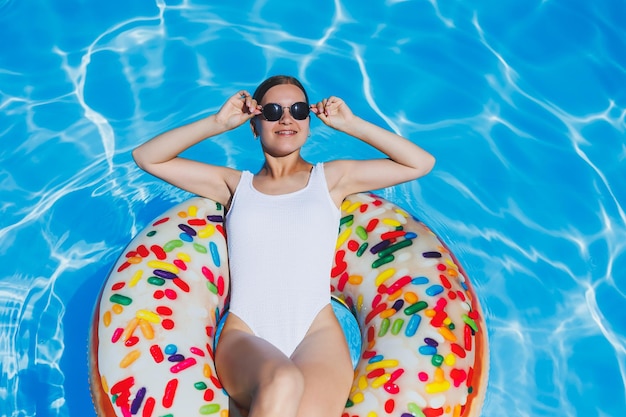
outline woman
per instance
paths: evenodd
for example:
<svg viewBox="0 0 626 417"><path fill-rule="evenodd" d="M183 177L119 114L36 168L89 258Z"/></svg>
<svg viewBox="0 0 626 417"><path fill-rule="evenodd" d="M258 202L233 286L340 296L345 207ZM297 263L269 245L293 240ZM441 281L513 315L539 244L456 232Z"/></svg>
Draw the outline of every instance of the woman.
<svg viewBox="0 0 626 417"><path fill-rule="evenodd" d="M241 91L228 99L218 112L206 118L161 134L134 150L133 157L142 169L182 189L222 203L227 209L226 221L231 279L230 310L216 350L216 368L223 386L240 409L251 417L275 417L340 416L349 393L353 376L348 348L340 326L330 304L329 278L339 223L341 203L348 194L391 186L421 177L432 169L434 157L408 140L357 117L340 98L330 97L310 106L307 95L299 80L288 76L275 76L263 81L252 96L246 91ZM259 139L266 160L257 174L180 158L180 153L203 140L238 127L248 121L255 137ZM387 159L363 160L341 160L312 164L303 159L300 152L310 133L310 112L327 125L367 143L387 155Z"/></svg>

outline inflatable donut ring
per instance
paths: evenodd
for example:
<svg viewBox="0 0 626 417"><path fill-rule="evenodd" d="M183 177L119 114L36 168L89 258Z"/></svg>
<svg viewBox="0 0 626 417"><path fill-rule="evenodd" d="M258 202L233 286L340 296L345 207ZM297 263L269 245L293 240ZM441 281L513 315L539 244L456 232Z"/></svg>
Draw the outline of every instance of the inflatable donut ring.
<svg viewBox="0 0 626 417"><path fill-rule="evenodd" d="M478 301L462 269L441 241L425 225L392 204L372 194L355 194L344 201L336 253L330 279L331 293L346 303L355 315L361 330L362 346L352 388L343 417L422 416L478 416L484 399L488 370L488 349L484 322ZM151 417L228 416L228 398L216 375L213 360L213 344L218 322L228 302L229 281L222 207L209 199L192 198L167 211L131 241L104 284L94 312L89 345L91 391L97 414L102 417Z"/></svg>

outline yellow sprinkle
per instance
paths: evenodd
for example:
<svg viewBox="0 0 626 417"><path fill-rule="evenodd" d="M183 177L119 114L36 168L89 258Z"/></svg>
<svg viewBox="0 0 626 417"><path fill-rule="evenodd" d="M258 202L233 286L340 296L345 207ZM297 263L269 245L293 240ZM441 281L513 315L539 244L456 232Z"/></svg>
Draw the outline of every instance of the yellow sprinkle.
<svg viewBox="0 0 626 417"><path fill-rule="evenodd" d="M406 218L409 218L409 214L405 211L401 209L397 208L395 208L394 211L399 214Z"/></svg>
<svg viewBox="0 0 626 417"><path fill-rule="evenodd" d="M453 269L448 269L450 270L447 270L448 275L452 277L457 277L458 275L458 271Z"/></svg>
<svg viewBox="0 0 626 417"><path fill-rule="evenodd" d="M120 314L122 313L124 309L122 305L118 304L113 304L112 309L112 311L116 314Z"/></svg>
<svg viewBox="0 0 626 417"><path fill-rule="evenodd" d="M384 319L393 316L396 312L397 311L392 308L390 308L385 310L379 314L379 317Z"/></svg>
<svg viewBox="0 0 626 417"><path fill-rule="evenodd" d="M182 252L179 252L177 255L178 259L179 259L185 262L189 262L191 261L191 257L186 253Z"/></svg>
<svg viewBox="0 0 626 417"><path fill-rule="evenodd" d="M156 260L152 260L147 263L148 267L152 268L161 269L172 273L177 274L179 273L179 269L175 265L165 262Z"/></svg>
<svg viewBox="0 0 626 417"><path fill-rule="evenodd" d="M453 417L460 417L461 415L461 411L462 409L460 404L456 404L454 408L453 415Z"/></svg>
<svg viewBox="0 0 626 417"><path fill-rule="evenodd" d="M456 357L454 354L450 353L451 354L446 355L444 359L444 361L447 365L452 366L454 366L456 361Z"/></svg>
<svg viewBox="0 0 626 417"><path fill-rule="evenodd" d="M121 360L121 361L119 365L121 368L125 368L132 364L134 361L138 359L141 354L140 350L134 350L130 352Z"/></svg>
<svg viewBox="0 0 626 417"><path fill-rule="evenodd" d="M399 361L398 360L390 359L385 359L387 360L383 360L376 362L372 363L366 366L366 371L369 372L376 369L397 367L399 365Z"/></svg>
<svg viewBox="0 0 626 417"><path fill-rule="evenodd" d="M372 411L368 413L366 417L378 417L377 413L373 411Z"/></svg>
<svg viewBox="0 0 626 417"><path fill-rule="evenodd" d="M452 320L448 317L447 317L443 320L443 324L447 326L449 326L452 322Z"/></svg>
<svg viewBox="0 0 626 417"><path fill-rule="evenodd" d="M339 249L341 246L348 238L350 236L352 232L352 228L348 227L350 228L346 228L338 237L336 245L336 249Z"/></svg>
<svg viewBox="0 0 626 417"><path fill-rule="evenodd" d="M360 275L351 275L350 277L349 275L348 282L351 284L355 285L359 285L362 283L363 279L364 278Z"/></svg>
<svg viewBox="0 0 626 417"><path fill-rule="evenodd" d="M450 382L448 381L444 381L440 382L435 382L429 383L425 385L425 391L430 394L442 393L443 392L447 391L450 387Z"/></svg>
<svg viewBox="0 0 626 417"><path fill-rule="evenodd" d="M211 236L215 233L216 227L212 224L208 224L207 226L202 229L198 231L198 236L201 238L207 238Z"/></svg>
<svg viewBox="0 0 626 417"><path fill-rule="evenodd" d="M212 372L211 368L209 364L205 364L203 368L203 375L207 378L211 378L212 374Z"/></svg>
<svg viewBox="0 0 626 417"><path fill-rule="evenodd" d="M353 212L357 209L362 205L360 202L356 202L352 204L345 210L348 214Z"/></svg>
<svg viewBox="0 0 626 417"><path fill-rule="evenodd" d="M194 217L198 216L197 215L197 213L198 209L197 206L193 205L188 208L188 212L189 216Z"/></svg>
<svg viewBox="0 0 626 417"><path fill-rule="evenodd" d="M451 342L456 342L456 336L446 327L440 327L438 330L441 335L447 340Z"/></svg>
<svg viewBox="0 0 626 417"><path fill-rule="evenodd" d="M402 294L402 289L400 289L398 290L390 295L389 294L388 300L390 301L394 301L399 298Z"/></svg>
<svg viewBox="0 0 626 417"><path fill-rule="evenodd" d="M151 340L154 338L154 331L151 324L147 321L142 319L139 322L139 326L142 333L146 339Z"/></svg>
<svg viewBox="0 0 626 417"><path fill-rule="evenodd" d="M375 286L378 287L388 279L393 276L396 272L394 268L390 268L388 269L383 271L376 277L375 282Z"/></svg>
<svg viewBox="0 0 626 417"><path fill-rule="evenodd" d="M347 199L343 201L341 205L341 210L344 211L352 204L349 200L348 201Z"/></svg>
<svg viewBox="0 0 626 417"><path fill-rule="evenodd" d="M105 327L109 327L109 326L111 322L111 315L110 311L106 311L103 316L103 322Z"/></svg>
<svg viewBox="0 0 626 417"><path fill-rule="evenodd" d="M222 409L220 412L220 417L228 417L229 415L229 410L227 409Z"/></svg>
<svg viewBox="0 0 626 417"><path fill-rule="evenodd" d="M127 341L132 335L139 323L139 319L138 318L134 318L129 321L122 335L122 340Z"/></svg>
<svg viewBox="0 0 626 417"><path fill-rule="evenodd" d="M178 211L177 215L182 218L186 218L187 217L187 213L183 211L179 212Z"/></svg>
<svg viewBox="0 0 626 417"><path fill-rule="evenodd" d="M143 272L143 270L139 270L135 272L135 273L132 277L129 282L129 287L133 287L138 283L142 276Z"/></svg>
<svg viewBox="0 0 626 417"><path fill-rule="evenodd" d="M363 393L359 392L355 394L352 399L353 403L356 404L363 402L364 398L364 397Z"/></svg>
<svg viewBox="0 0 626 417"><path fill-rule="evenodd" d="M107 381L105 377L106 376L101 376L101 384L104 392L109 393L109 389Z"/></svg>
<svg viewBox="0 0 626 417"><path fill-rule="evenodd" d="M365 390L363 389L367 388L368 382L367 384L367 379L364 375L360 377L358 381L358 388L361 390Z"/></svg>
<svg viewBox="0 0 626 417"><path fill-rule="evenodd" d="M142 319L152 323L159 324L161 321L161 317L157 314L148 310L142 309L141 309L136 312L136 316L138 319Z"/></svg>
<svg viewBox="0 0 626 417"><path fill-rule="evenodd" d="M391 374L387 373L385 373L379 377L375 378L371 385L374 388L378 388L383 385L390 380Z"/></svg>
<svg viewBox="0 0 626 417"><path fill-rule="evenodd" d="M394 227L398 227L402 225L398 220L386 218L381 220L383 221L382 222L387 225L396 228Z"/></svg>
<svg viewBox="0 0 626 417"><path fill-rule="evenodd" d="M404 298L407 303L413 304L419 301L419 297L413 292L409 292L411 291L404 293Z"/></svg>
<svg viewBox="0 0 626 417"><path fill-rule="evenodd" d="M359 295L357 298L356 308L358 312L361 312L363 304L363 295L359 294Z"/></svg>
<svg viewBox="0 0 626 417"><path fill-rule="evenodd" d="M138 264L142 262L142 258L137 256L133 257L131 257L127 259L127 263L128 262L131 264Z"/></svg>

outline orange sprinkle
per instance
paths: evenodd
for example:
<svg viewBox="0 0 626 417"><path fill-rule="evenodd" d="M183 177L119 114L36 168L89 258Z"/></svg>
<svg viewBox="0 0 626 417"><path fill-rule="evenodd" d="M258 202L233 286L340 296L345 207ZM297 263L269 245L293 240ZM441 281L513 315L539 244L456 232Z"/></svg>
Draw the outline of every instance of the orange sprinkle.
<svg viewBox="0 0 626 417"><path fill-rule="evenodd" d="M111 322L111 315L110 311L106 311L103 316L103 322L105 327L109 327L109 326Z"/></svg>
<svg viewBox="0 0 626 417"><path fill-rule="evenodd" d="M120 314L122 313L124 309L122 305L118 304L113 304L112 309L112 311L116 314Z"/></svg>
<svg viewBox="0 0 626 417"><path fill-rule="evenodd" d="M417 303L415 302L419 301L419 298L416 293L409 291L404 294L404 298L407 303L412 304Z"/></svg>
<svg viewBox="0 0 626 417"><path fill-rule="evenodd" d="M130 352L121 360L121 361L119 365L121 368L126 368L136 360L138 359L141 354L140 350L134 350Z"/></svg>

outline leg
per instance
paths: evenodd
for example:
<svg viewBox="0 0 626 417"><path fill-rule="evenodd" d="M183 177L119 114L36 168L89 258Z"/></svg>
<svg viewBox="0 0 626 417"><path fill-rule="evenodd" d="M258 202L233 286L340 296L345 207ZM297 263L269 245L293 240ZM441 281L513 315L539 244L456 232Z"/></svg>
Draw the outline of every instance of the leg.
<svg viewBox="0 0 626 417"><path fill-rule="evenodd" d="M254 335L241 319L231 313L228 318L221 335L215 355L216 371L224 387L233 401L244 410L249 410L248 417L282 416L287 417L295 417L304 389L304 382L301 371L278 349L268 342Z"/></svg>
<svg viewBox="0 0 626 417"><path fill-rule="evenodd" d="M349 350L342 329L333 312L332 307L328 304L318 315L304 338L291 357L294 363L302 372L304 379L304 393L300 402L298 417L340 417L344 408L349 395L354 376Z"/></svg>

